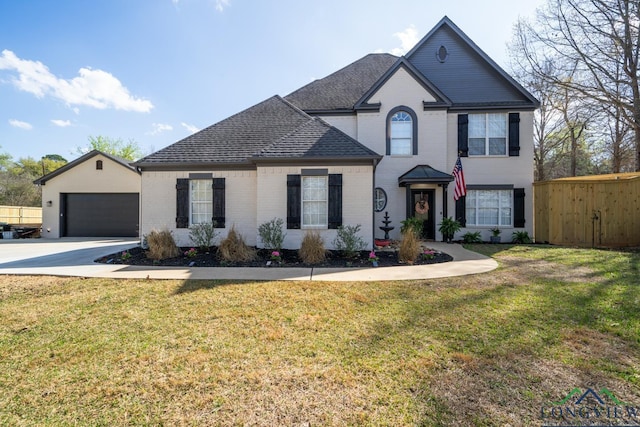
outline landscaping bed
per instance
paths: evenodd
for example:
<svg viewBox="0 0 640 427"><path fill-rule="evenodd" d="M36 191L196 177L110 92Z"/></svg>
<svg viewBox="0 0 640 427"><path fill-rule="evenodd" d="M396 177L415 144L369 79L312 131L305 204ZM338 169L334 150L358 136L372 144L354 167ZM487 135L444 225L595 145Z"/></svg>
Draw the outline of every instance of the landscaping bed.
<svg viewBox="0 0 640 427"><path fill-rule="evenodd" d="M180 248L181 256L160 260L149 259L145 250L140 247L136 247L127 251L115 253L100 258L95 261L101 263L136 265L162 266L199 267L271 267L276 268L309 267L342 268L346 267L361 268L371 267L370 251L360 251L354 258L347 258L338 251L327 251L327 256L325 262L314 264L305 263L299 258L297 250L279 250L280 260L273 259L271 251L263 249L255 249L256 256L253 260L244 262L231 262L220 260L217 247L212 247L207 250L196 250L193 254L193 248ZM446 253L428 249L421 250L421 254L412 265L422 265L449 262L454 259ZM398 260L398 252L395 250L375 251L378 267L384 267L406 265ZM191 250L192 255L188 255Z"/></svg>

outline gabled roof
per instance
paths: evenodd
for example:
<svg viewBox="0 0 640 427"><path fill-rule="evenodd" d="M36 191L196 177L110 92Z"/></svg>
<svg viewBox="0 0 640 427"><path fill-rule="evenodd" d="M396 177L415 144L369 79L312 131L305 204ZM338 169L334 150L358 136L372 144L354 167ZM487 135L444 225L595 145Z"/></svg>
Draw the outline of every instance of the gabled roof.
<svg viewBox="0 0 640 427"><path fill-rule="evenodd" d="M352 138L322 121L312 117L277 95L179 141L138 161L134 165L142 168L165 167L219 166L232 167L252 167L257 160L278 159L305 159L316 158L341 160L350 158L367 159L381 158L376 153L368 149Z"/></svg>
<svg viewBox="0 0 640 427"><path fill-rule="evenodd" d="M425 102L425 107L432 106L446 107L451 105L451 100L435 86L410 63L403 57L397 60L371 87L358 101L355 105L354 109L362 109L371 108L371 104L368 104L369 99L401 68L405 70L427 91L436 99L436 102Z"/></svg>
<svg viewBox="0 0 640 427"><path fill-rule="evenodd" d="M435 169L428 165L418 165L405 173L398 178L399 186L406 186L407 184L418 183L447 183L454 180L453 176L444 172Z"/></svg>
<svg viewBox="0 0 640 427"><path fill-rule="evenodd" d="M453 109L500 108L535 109L539 106L538 100L508 74L472 41L472 40L446 16L404 56L412 64L451 100ZM442 46L446 52L446 57L442 60L436 56Z"/></svg>
<svg viewBox="0 0 640 427"><path fill-rule="evenodd" d="M308 113L345 112L352 112L355 105L363 96L389 69L399 58L390 54L383 53L381 54L370 54L333 73L328 76L308 84L286 96L285 99Z"/></svg>
<svg viewBox="0 0 640 427"><path fill-rule="evenodd" d="M73 168L79 164L84 162L98 155L101 155L109 159L131 171L137 173L139 173L136 168L132 166L131 161L96 150L93 150L70 162L50 173L34 181L34 184L45 185L47 181Z"/></svg>

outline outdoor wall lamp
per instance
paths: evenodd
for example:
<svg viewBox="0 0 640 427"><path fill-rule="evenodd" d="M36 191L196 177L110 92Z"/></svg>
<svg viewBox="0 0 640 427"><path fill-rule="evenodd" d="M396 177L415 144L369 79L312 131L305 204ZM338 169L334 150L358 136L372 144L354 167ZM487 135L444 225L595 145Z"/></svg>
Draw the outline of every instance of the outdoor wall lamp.
<svg viewBox="0 0 640 427"><path fill-rule="evenodd" d="M52 206L52 202L51 200L46 202L47 207L51 207Z"/></svg>

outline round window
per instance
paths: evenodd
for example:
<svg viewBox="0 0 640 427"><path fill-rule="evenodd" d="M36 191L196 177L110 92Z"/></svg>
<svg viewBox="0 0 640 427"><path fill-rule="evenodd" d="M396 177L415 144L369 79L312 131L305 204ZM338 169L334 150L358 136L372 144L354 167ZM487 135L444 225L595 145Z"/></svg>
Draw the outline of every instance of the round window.
<svg viewBox="0 0 640 427"><path fill-rule="evenodd" d="M387 202L387 196L384 190L383 189L378 187L379 188L375 188L374 193L374 209L376 212L380 212L385 209Z"/></svg>

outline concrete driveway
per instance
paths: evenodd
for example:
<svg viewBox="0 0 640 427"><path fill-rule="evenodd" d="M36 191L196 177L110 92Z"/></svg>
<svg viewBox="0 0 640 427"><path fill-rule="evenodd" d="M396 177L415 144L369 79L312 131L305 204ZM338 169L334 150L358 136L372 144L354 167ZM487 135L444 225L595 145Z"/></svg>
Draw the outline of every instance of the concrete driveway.
<svg viewBox="0 0 640 427"><path fill-rule="evenodd" d="M125 265L99 264L93 261L99 257L129 249L139 244L139 239L107 239L64 238L60 239L38 239L0 240L0 275L41 275L145 279L173 279L184 280L191 279L286 280L370 281L399 280L415 280L467 275L488 272L498 267L497 261L480 254L466 250L461 245L430 242L429 246L453 256L455 261L441 264L376 268L290 268L174 267L132 266Z"/></svg>
<svg viewBox="0 0 640 427"><path fill-rule="evenodd" d="M76 267L93 264L94 260L102 256L135 247L139 244L139 239L130 238L107 238L103 239L89 238L64 238L60 239L0 239L0 272L13 269L32 269L36 270L49 267Z"/></svg>

